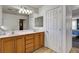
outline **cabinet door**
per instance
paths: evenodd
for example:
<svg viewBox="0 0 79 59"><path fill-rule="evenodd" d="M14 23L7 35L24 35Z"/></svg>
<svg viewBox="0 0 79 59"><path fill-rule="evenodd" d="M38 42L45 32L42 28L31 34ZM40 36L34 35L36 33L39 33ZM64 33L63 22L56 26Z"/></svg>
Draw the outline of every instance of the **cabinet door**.
<svg viewBox="0 0 79 59"><path fill-rule="evenodd" d="M2 51L2 40L0 38L0 54Z"/></svg>
<svg viewBox="0 0 79 59"><path fill-rule="evenodd" d="M34 34L29 34L31 35L26 35L25 39L26 41L26 53L29 53L34 51Z"/></svg>
<svg viewBox="0 0 79 59"><path fill-rule="evenodd" d="M41 48L40 47L40 34L35 34L35 42L34 40L35 49Z"/></svg>
<svg viewBox="0 0 79 59"><path fill-rule="evenodd" d="M44 32L40 33L40 47L44 47L44 33L42 33Z"/></svg>
<svg viewBox="0 0 79 59"><path fill-rule="evenodd" d="M25 52L25 45L24 36L19 36L21 37L14 37L16 38L15 42L16 50L17 53L21 53Z"/></svg>
<svg viewBox="0 0 79 59"><path fill-rule="evenodd" d="M2 39L2 45L3 49L2 47L2 52L7 53L11 53L15 52L14 46L15 48L14 43L14 39L12 38L4 38L6 39Z"/></svg>

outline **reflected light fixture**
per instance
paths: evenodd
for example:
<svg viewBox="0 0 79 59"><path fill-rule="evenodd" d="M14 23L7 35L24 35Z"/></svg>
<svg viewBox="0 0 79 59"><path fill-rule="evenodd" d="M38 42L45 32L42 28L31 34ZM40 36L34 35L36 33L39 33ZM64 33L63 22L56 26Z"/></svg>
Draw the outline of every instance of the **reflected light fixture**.
<svg viewBox="0 0 79 59"><path fill-rule="evenodd" d="M19 10L20 15L21 14L25 14L29 15L32 14L32 10L27 9L21 6Z"/></svg>
<svg viewBox="0 0 79 59"><path fill-rule="evenodd" d="M7 28L3 26L0 26L0 29L5 30L7 30Z"/></svg>

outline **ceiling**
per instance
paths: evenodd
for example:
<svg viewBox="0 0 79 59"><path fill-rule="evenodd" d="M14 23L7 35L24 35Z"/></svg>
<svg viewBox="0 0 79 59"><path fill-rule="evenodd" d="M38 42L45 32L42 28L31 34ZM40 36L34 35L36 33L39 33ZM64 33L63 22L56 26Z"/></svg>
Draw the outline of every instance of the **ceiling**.
<svg viewBox="0 0 79 59"><path fill-rule="evenodd" d="M72 12L72 16L75 17L75 16L79 16L79 9L74 10Z"/></svg>
<svg viewBox="0 0 79 59"><path fill-rule="evenodd" d="M2 6L3 8L3 12L5 13L18 14L19 14L18 11L20 6L16 5L6 5ZM21 5L24 7L33 11L34 12L38 10L38 8L42 7L44 5ZM23 15L23 14L22 13L22 15Z"/></svg>
<svg viewBox="0 0 79 59"><path fill-rule="evenodd" d="M17 5L6 5L2 6L3 8L3 12L8 13L15 14L19 14L18 12L19 8L19 6ZM40 8L44 5L21 5L27 8L28 9L32 10L34 12L38 11L38 8ZM76 16L79 15L79 5L72 5L72 16ZM20 15L24 15L22 14L20 14Z"/></svg>
<svg viewBox="0 0 79 59"><path fill-rule="evenodd" d="M14 14L18 14L18 9L14 8L10 6L2 6L3 10L2 8L3 13L7 13Z"/></svg>
<svg viewBox="0 0 79 59"><path fill-rule="evenodd" d="M44 5L28 5L34 8L40 8Z"/></svg>
<svg viewBox="0 0 79 59"><path fill-rule="evenodd" d="M73 5L72 13L72 17L74 17L79 16L79 5Z"/></svg>

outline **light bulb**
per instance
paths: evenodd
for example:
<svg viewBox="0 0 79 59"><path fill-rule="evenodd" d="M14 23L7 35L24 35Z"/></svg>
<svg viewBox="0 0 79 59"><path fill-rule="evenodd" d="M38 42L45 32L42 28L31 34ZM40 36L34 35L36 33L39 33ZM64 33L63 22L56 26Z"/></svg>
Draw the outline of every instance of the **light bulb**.
<svg viewBox="0 0 79 59"><path fill-rule="evenodd" d="M28 8L26 11L26 14L30 13L29 12Z"/></svg>
<svg viewBox="0 0 79 59"><path fill-rule="evenodd" d="M24 13L27 14L27 12L24 8Z"/></svg>
<svg viewBox="0 0 79 59"><path fill-rule="evenodd" d="M32 14L32 13L31 9L29 13Z"/></svg>
<svg viewBox="0 0 79 59"><path fill-rule="evenodd" d="M23 9L22 12L23 15L25 13Z"/></svg>
<svg viewBox="0 0 79 59"><path fill-rule="evenodd" d="M22 7L19 11L19 13L22 13Z"/></svg>
<svg viewBox="0 0 79 59"><path fill-rule="evenodd" d="M26 11L29 12L28 8Z"/></svg>
<svg viewBox="0 0 79 59"><path fill-rule="evenodd" d="M21 13L21 10L19 10L19 13Z"/></svg>
<svg viewBox="0 0 79 59"><path fill-rule="evenodd" d="M27 13L27 11L25 10L26 15Z"/></svg>
<svg viewBox="0 0 79 59"><path fill-rule="evenodd" d="M19 13L24 14L29 14L27 15L32 14L32 11L24 8L20 8L19 11Z"/></svg>
<svg viewBox="0 0 79 59"><path fill-rule="evenodd" d="M21 8L21 13L24 14L24 10L25 9Z"/></svg>

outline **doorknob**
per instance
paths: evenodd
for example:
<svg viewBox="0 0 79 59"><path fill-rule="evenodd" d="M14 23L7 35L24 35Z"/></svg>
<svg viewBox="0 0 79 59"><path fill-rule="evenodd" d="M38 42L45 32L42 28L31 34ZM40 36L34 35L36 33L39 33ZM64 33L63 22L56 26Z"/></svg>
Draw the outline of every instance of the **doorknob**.
<svg viewBox="0 0 79 59"><path fill-rule="evenodd" d="M47 31L46 31L47 33L49 32Z"/></svg>

